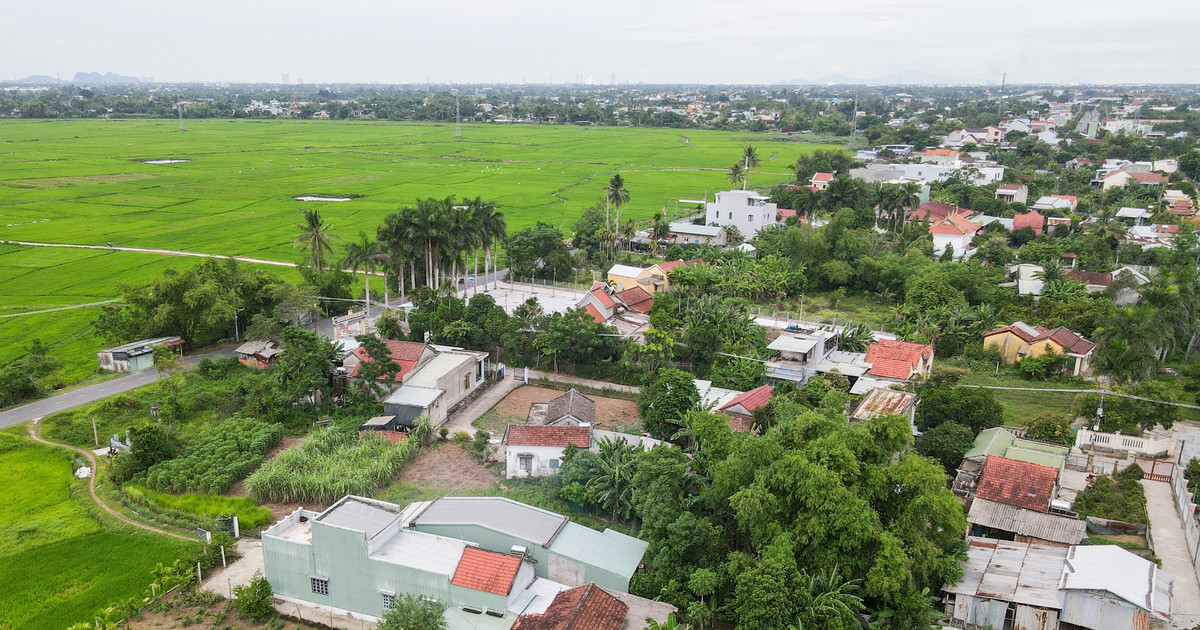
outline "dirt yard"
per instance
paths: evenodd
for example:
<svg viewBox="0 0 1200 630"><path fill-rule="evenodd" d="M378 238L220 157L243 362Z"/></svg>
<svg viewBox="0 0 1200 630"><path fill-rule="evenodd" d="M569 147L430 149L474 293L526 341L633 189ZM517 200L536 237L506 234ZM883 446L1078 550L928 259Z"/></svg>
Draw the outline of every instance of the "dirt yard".
<svg viewBox="0 0 1200 630"><path fill-rule="evenodd" d="M501 431L504 424L525 422L531 403L546 403L565 392L558 390L533 386L524 386L516 389L497 404L490 413L500 417L492 420L501 420ZM613 430L619 425L628 425L637 423L641 420L636 401L587 395L597 403L596 429Z"/></svg>
<svg viewBox="0 0 1200 630"><path fill-rule="evenodd" d="M406 465L398 476L398 481L413 486L441 491L452 491L477 488L490 488L499 481L497 475L466 452L459 444L447 442L436 448L425 451Z"/></svg>

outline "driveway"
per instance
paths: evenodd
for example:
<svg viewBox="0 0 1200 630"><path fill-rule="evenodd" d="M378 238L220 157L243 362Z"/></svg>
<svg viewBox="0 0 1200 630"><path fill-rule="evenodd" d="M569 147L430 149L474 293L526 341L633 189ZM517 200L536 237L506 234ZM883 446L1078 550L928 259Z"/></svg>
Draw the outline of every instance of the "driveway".
<svg viewBox="0 0 1200 630"><path fill-rule="evenodd" d="M0 412L0 429L94 402L104 398L150 384L157 380L157 372L154 368L73 390ZM235 345L221 349L185 357L184 363L190 367L195 366L202 358L233 357Z"/></svg>
<svg viewBox="0 0 1200 630"><path fill-rule="evenodd" d="M1162 568L1174 577L1173 590L1173 606L1171 624L1171 629L1190 629L1200 624L1200 582L1192 565L1184 534L1182 523L1175 508L1173 493L1170 484L1157 481L1141 480L1145 492L1155 555L1162 559Z"/></svg>

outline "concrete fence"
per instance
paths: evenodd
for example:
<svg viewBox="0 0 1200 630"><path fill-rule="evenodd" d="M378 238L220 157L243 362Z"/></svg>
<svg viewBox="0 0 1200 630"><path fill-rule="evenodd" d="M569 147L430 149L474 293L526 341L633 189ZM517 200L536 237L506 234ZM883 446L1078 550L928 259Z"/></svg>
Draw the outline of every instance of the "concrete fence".
<svg viewBox="0 0 1200 630"><path fill-rule="evenodd" d="M1193 570L1195 571L1198 578L1200 578L1200 519L1197 514L1197 506L1195 502L1195 496L1188 490L1186 478L1184 477L1182 467L1176 466L1171 477L1171 483L1177 510L1181 520Z"/></svg>
<svg viewBox="0 0 1200 630"><path fill-rule="evenodd" d="M1156 458L1172 455L1174 443L1170 438L1148 438L1136 436L1096 432L1081 428L1077 437L1077 444L1080 448L1112 453L1122 453L1138 457Z"/></svg>

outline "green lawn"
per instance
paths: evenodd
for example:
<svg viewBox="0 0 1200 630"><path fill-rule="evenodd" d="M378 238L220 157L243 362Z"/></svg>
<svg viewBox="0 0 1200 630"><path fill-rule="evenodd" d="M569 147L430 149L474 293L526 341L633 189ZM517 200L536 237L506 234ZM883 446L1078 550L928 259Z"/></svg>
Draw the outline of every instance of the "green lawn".
<svg viewBox="0 0 1200 630"><path fill-rule="evenodd" d="M1004 423L1013 426L1024 426L1040 416L1049 414L1074 415L1076 394L1061 392L1046 392L991 390L1004 409ZM1028 380L1019 376L1002 372L997 374L991 372L971 370L962 380L963 384L1044 389L1094 389L1097 384L1087 381L1077 381L1065 382Z"/></svg>
<svg viewBox="0 0 1200 630"><path fill-rule="evenodd" d="M7 586L0 595L0 628L61 630L73 623L87 619L92 612L116 600L139 596L151 581L150 570L157 562L171 563L181 550L181 543L162 537L110 530L96 517L97 510L88 497L86 483L73 477L75 457L64 450L45 447L9 433L0 433L0 477L10 481L0 486L0 579Z"/></svg>

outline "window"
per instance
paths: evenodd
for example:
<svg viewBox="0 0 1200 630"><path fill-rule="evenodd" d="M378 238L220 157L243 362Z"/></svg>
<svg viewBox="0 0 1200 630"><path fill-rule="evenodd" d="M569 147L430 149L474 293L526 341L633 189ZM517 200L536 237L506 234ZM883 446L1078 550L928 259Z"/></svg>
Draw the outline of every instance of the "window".
<svg viewBox="0 0 1200 630"><path fill-rule="evenodd" d="M310 580L312 592L315 594L324 595L329 595L329 581L326 579L311 577Z"/></svg>
<svg viewBox="0 0 1200 630"><path fill-rule="evenodd" d="M549 459L549 468L553 470L557 470L560 465L560 459Z"/></svg>
<svg viewBox="0 0 1200 630"><path fill-rule="evenodd" d="M731 221L733 218L733 212L729 210L728 217Z"/></svg>
<svg viewBox="0 0 1200 630"><path fill-rule="evenodd" d="M383 610L390 610L394 609L396 604L394 595L385 593L382 596L382 606Z"/></svg>
<svg viewBox="0 0 1200 630"><path fill-rule="evenodd" d="M749 222L753 222L754 220L754 216L755 215L752 214L748 215L748 220Z"/></svg>
<svg viewBox="0 0 1200 630"><path fill-rule="evenodd" d="M518 455L519 468L520 470L531 471L532 467L532 455Z"/></svg>
<svg viewBox="0 0 1200 630"><path fill-rule="evenodd" d="M469 374L464 376L464 390L469 391L471 387L471 375Z"/></svg>

